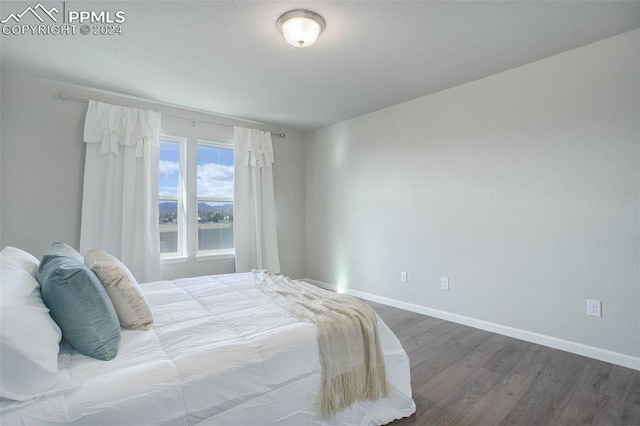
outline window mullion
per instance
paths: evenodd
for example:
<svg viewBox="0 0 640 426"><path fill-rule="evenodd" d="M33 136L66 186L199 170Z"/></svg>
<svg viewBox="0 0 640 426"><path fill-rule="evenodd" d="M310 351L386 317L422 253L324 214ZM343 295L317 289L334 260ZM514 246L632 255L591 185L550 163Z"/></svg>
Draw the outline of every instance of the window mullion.
<svg viewBox="0 0 640 426"><path fill-rule="evenodd" d="M196 194L197 178L197 140L193 138L188 138L186 145L186 178L185 185L186 193L184 198L186 214L186 230L187 256L194 257L197 251L197 235L198 229L197 220L198 214L196 206L197 200Z"/></svg>

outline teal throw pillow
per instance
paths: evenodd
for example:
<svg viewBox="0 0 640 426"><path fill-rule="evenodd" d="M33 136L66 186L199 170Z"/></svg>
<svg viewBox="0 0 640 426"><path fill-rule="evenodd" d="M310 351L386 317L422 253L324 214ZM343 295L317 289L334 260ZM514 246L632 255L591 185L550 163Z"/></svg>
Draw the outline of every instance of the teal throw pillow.
<svg viewBox="0 0 640 426"><path fill-rule="evenodd" d="M44 254L46 255L65 256L83 263L84 259L82 255L72 247L62 242L58 241L54 241L47 252Z"/></svg>
<svg viewBox="0 0 640 426"><path fill-rule="evenodd" d="M102 360L109 360L115 357L117 353L121 334L120 324L113 306L103 286L94 273L82 263L70 257L50 255L45 255L40 263L38 271L38 277L41 287L42 298L49 309L51 316L61 329L63 337L72 347L82 354Z"/></svg>

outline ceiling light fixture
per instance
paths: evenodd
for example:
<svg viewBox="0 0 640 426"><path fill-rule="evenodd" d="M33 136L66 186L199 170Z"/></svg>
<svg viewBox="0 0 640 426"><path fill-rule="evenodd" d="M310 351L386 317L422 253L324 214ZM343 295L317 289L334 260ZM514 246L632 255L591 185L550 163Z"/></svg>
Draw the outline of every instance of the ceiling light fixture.
<svg viewBox="0 0 640 426"><path fill-rule="evenodd" d="M295 47L302 48L310 46L316 41L320 33L324 30L326 25L324 19L316 13L308 10L292 10L281 15L277 22L277 29L282 32L287 42Z"/></svg>

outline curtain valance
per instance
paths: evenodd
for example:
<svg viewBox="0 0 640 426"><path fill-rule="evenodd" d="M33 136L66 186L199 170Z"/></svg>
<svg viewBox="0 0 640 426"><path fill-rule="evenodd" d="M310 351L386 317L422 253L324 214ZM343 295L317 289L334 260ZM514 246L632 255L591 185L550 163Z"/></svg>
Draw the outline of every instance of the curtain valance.
<svg viewBox="0 0 640 426"><path fill-rule="evenodd" d="M135 145L135 157L148 157L150 146L156 146L159 138L161 114L156 112L136 109L127 107L117 106L91 100L90 99L85 122L84 135L84 141L88 143L101 143L101 154L111 153L118 154L118 145L130 146Z"/></svg>
<svg viewBox="0 0 640 426"><path fill-rule="evenodd" d="M250 129L238 127L234 127L234 140L236 164L258 168L271 168L274 161L274 157L271 136L270 132L266 132L255 129Z"/></svg>

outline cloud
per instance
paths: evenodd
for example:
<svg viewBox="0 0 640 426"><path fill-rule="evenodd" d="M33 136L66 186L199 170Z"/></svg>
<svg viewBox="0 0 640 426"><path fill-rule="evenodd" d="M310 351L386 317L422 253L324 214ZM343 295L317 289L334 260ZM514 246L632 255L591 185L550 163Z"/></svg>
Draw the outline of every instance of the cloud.
<svg viewBox="0 0 640 426"><path fill-rule="evenodd" d="M233 189L234 167L213 163L202 164L197 166L197 181L198 195L201 196L223 198L233 198L234 188ZM171 177L179 173L179 162L160 160L159 165L160 186L159 191L160 195L177 195L178 191L177 186L177 178L171 179Z"/></svg>
<svg viewBox="0 0 640 426"><path fill-rule="evenodd" d="M160 160L159 163L159 175L162 176L171 176L171 175L179 173L179 163L177 162L172 161Z"/></svg>
<svg viewBox="0 0 640 426"><path fill-rule="evenodd" d="M215 179L222 180L233 180L234 167L215 163L208 163L206 164L198 165L197 170L198 179L209 180Z"/></svg>
<svg viewBox="0 0 640 426"><path fill-rule="evenodd" d="M233 198L233 182L234 170L233 166L229 166L212 163L202 164L197 166L197 181L198 195L203 196L223 198Z"/></svg>

